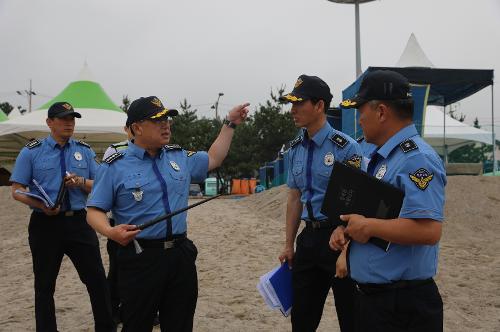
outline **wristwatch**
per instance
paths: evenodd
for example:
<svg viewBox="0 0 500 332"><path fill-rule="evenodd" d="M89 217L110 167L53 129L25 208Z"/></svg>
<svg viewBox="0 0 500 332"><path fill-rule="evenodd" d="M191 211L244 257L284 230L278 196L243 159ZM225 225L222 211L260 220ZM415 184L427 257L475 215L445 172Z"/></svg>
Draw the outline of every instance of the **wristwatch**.
<svg viewBox="0 0 500 332"><path fill-rule="evenodd" d="M226 118L223 120L223 124L229 127L230 128L235 129L237 125L234 123L230 121Z"/></svg>

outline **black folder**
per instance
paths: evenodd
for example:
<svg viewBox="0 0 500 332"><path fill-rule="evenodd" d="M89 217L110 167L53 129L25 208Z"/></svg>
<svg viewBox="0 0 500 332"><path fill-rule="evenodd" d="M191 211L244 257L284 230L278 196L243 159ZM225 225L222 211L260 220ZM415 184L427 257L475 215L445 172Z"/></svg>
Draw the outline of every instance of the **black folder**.
<svg viewBox="0 0 500 332"><path fill-rule="evenodd" d="M392 219L398 217L401 209L404 197L403 191L360 170L345 164L335 161L327 189L322 206L321 212L331 220L335 220L340 221L339 216L345 214L359 214L366 217L382 219ZM370 242L386 251L389 249L390 243L382 239L376 238L371 238Z"/></svg>
<svg viewBox="0 0 500 332"><path fill-rule="evenodd" d="M67 194L67 189L65 186L65 178L62 178L62 181L58 191L58 193L54 206L54 208L61 207L64 201L65 197L68 193Z"/></svg>

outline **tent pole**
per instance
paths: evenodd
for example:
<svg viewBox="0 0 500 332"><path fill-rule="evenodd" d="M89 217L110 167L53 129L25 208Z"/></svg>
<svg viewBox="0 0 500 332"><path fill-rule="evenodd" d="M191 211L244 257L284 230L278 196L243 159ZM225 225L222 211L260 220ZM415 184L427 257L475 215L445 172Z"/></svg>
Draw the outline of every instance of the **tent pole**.
<svg viewBox="0 0 500 332"><path fill-rule="evenodd" d="M443 108L443 160L446 168L448 161L447 151L446 142L446 105L444 105Z"/></svg>
<svg viewBox="0 0 500 332"><path fill-rule="evenodd" d="M496 165L497 165L495 153L496 147L494 125L495 125L494 118L494 84L492 81L491 88L491 111L492 131L492 145L493 171L493 175L496 175Z"/></svg>

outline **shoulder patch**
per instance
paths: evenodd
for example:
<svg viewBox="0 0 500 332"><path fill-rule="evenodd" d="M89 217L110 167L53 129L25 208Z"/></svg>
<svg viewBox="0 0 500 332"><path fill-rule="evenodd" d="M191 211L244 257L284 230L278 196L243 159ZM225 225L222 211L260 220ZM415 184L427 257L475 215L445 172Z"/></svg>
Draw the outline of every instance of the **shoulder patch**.
<svg viewBox="0 0 500 332"><path fill-rule="evenodd" d="M108 157L102 162L104 162L108 164L110 164L116 160L124 156L124 154L120 152L116 152Z"/></svg>
<svg viewBox="0 0 500 332"><path fill-rule="evenodd" d="M363 142L365 138L363 137L365 136L360 136L362 137L358 137L356 140L358 144L359 143Z"/></svg>
<svg viewBox="0 0 500 332"><path fill-rule="evenodd" d="M340 147L343 148L348 144L348 140L342 136L338 134L336 134L331 137L330 138L331 141Z"/></svg>
<svg viewBox="0 0 500 332"><path fill-rule="evenodd" d="M38 139L34 139L30 141L24 146L28 148L28 149L32 149L36 147L41 145L41 141L37 140Z"/></svg>
<svg viewBox="0 0 500 332"><path fill-rule="evenodd" d="M294 140L290 141L290 148L292 148L303 141L304 137L301 135L297 137Z"/></svg>
<svg viewBox="0 0 500 332"><path fill-rule="evenodd" d="M196 151L186 151L187 153L187 157L190 157L196 154L198 152Z"/></svg>
<svg viewBox="0 0 500 332"><path fill-rule="evenodd" d="M111 144L111 145L113 148L117 148L128 147L128 141L122 141L124 142L120 142Z"/></svg>
<svg viewBox="0 0 500 332"><path fill-rule="evenodd" d="M180 145L176 144L168 144L163 147L163 148L168 151L173 150L182 150L182 147Z"/></svg>
<svg viewBox="0 0 500 332"><path fill-rule="evenodd" d="M424 190L428 187L429 183L433 178L435 174L429 173L426 169L422 168L420 168L412 174L410 172L409 177L420 190Z"/></svg>
<svg viewBox="0 0 500 332"><path fill-rule="evenodd" d="M81 145L88 147L86 148L91 148L91 146L85 142L81 140L78 140L77 143Z"/></svg>
<svg viewBox="0 0 500 332"><path fill-rule="evenodd" d="M410 139L407 139L399 144L399 145L401 149L404 153L407 153L418 148L418 147L414 141Z"/></svg>
<svg viewBox="0 0 500 332"><path fill-rule="evenodd" d="M355 154L354 154L345 162L346 164L358 169L361 169L362 157L362 156Z"/></svg>

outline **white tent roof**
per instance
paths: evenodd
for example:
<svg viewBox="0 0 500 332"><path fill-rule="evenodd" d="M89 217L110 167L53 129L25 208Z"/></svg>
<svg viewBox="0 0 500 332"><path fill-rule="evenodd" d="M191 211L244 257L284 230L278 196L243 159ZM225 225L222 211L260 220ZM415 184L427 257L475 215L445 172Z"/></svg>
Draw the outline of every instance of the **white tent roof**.
<svg viewBox="0 0 500 332"><path fill-rule="evenodd" d="M450 152L464 145L469 144L472 142L477 142L491 145L492 139L492 133L469 125L454 119L447 115L446 116L446 121L443 117L443 112L442 107L434 106L428 106L426 110L423 131L423 137L438 153L443 154L444 138L443 124L446 123L446 141L447 151Z"/></svg>
<svg viewBox="0 0 500 332"><path fill-rule="evenodd" d="M59 96L47 104L57 101L58 97L72 103L76 111L82 115L81 119L76 118L75 133L74 138L84 140L97 152L103 152L112 143L127 139L123 128L126 122L127 115L123 112L112 102L98 83L93 79L86 63L76 80L68 85ZM46 124L48 106L44 105L40 109L18 117L14 117L0 123L0 155L9 159L15 157L21 148L29 139L46 137L50 131ZM94 105L107 105L102 107L78 107L78 102L82 103L82 97L89 96L90 100L83 100L88 105L93 104L94 97L97 101ZM70 99L75 97L75 103Z"/></svg>
<svg viewBox="0 0 500 332"><path fill-rule="evenodd" d="M396 64L396 67L428 67L433 68L434 66L432 62L428 58L421 47L416 38L413 32L410 36L406 46L400 58Z"/></svg>
<svg viewBox="0 0 500 332"><path fill-rule="evenodd" d="M14 107L8 115L8 118L11 119L17 117L22 116L22 115L18 107Z"/></svg>

